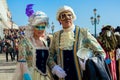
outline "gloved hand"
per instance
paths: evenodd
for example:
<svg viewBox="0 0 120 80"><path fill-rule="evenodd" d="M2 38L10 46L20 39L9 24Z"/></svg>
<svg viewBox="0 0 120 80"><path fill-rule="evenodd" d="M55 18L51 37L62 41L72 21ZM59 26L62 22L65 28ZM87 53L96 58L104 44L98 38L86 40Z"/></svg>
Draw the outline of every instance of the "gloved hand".
<svg viewBox="0 0 120 80"><path fill-rule="evenodd" d="M23 76L24 80L32 80L32 79L29 73L24 73Z"/></svg>
<svg viewBox="0 0 120 80"><path fill-rule="evenodd" d="M85 59L82 61L79 57L79 62L82 70L84 71L85 70L85 66L86 62L87 59Z"/></svg>
<svg viewBox="0 0 120 80"><path fill-rule="evenodd" d="M63 69L58 65L55 65L52 69L52 73L56 75L57 75L57 77L61 78L65 78L66 74L67 75Z"/></svg>

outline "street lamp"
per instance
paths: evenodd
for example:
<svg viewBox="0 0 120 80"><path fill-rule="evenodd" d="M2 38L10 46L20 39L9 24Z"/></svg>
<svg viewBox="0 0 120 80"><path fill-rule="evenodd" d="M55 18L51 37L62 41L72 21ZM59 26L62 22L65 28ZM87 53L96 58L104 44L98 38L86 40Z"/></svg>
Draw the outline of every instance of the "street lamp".
<svg viewBox="0 0 120 80"><path fill-rule="evenodd" d="M51 29L52 31L52 35L54 31L54 27L55 27L53 22L52 23Z"/></svg>
<svg viewBox="0 0 120 80"><path fill-rule="evenodd" d="M95 16L90 18L91 20L92 26L93 24L95 28L94 32L95 31L94 35L96 39L96 25L99 24L100 20L100 15L97 15L96 13L97 9L93 9L94 15Z"/></svg>

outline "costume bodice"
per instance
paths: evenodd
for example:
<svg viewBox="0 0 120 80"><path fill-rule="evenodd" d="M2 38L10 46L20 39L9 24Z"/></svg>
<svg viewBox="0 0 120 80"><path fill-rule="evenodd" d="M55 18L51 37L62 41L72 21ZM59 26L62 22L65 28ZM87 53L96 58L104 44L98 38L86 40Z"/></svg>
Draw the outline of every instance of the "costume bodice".
<svg viewBox="0 0 120 80"><path fill-rule="evenodd" d="M33 49L33 65L35 69L39 72L44 75L46 75L46 73L47 61L49 54L48 47L46 46L35 46L38 44L36 44L34 39L32 38L31 37L31 41L30 41L32 45Z"/></svg>
<svg viewBox="0 0 120 80"><path fill-rule="evenodd" d="M46 74L46 70L47 60L49 55L48 50L40 49L36 49L36 53L35 51L36 55L35 59L36 57L35 65L35 69L39 72L43 74Z"/></svg>

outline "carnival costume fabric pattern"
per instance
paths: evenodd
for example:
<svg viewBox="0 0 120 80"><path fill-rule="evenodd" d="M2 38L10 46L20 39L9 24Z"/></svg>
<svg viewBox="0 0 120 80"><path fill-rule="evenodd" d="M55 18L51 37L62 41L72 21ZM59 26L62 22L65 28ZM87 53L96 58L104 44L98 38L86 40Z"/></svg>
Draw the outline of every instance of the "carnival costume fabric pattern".
<svg viewBox="0 0 120 80"><path fill-rule="evenodd" d="M33 8L32 10L32 6L35 4L28 4L26 10L26 14L29 18L29 24L27 28L26 29L26 30L28 34L22 37L22 38L19 45L19 58L17 67L16 72L16 73L19 72L19 75L15 76L17 78L12 80L26 80L24 79L29 80L29 79L33 80L53 80L53 79L50 72L48 65L47 67L48 56L49 58L49 53L48 48L49 50L47 43L47 36L45 32L45 29L48 24L48 20L49 20L48 16L43 12L42 11L38 11L34 13Z"/></svg>
<svg viewBox="0 0 120 80"><path fill-rule="evenodd" d="M73 40L72 50L71 47L66 48L62 49L64 48L60 48L60 42L61 42L60 40L62 36L62 34L64 31L62 30L58 31L55 33L54 34L53 39L52 43L53 42L51 45L50 52L51 54L49 60L49 66L51 66L51 68L56 65L56 64L61 66L66 72L69 72L70 69L71 71L72 69L71 73L70 74L76 75L74 76L75 80L82 80L81 71L78 58L76 53L78 52L76 51L83 47L89 48L88 47L94 51L94 53L100 53L105 59L106 54L105 56L105 53L101 47L98 43L96 39L93 37L92 36L87 30L88 29L80 28L77 26L76 27L74 26L75 27L74 34L74 39L71 38L72 42ZM73 76L66 75L68 76L64 79L61 80L67 80L72 79ZM69 66L66 65L64 64L68 64ZM75 66L70 66L72 64L73 65ZM70 58L70 56L74 56L72 57ZM71 59L71 61L66 61L69 60L70 60ZM69 34L69 35L73 36L70 34ZM68 66L69 68L69 69L68 71ZM72 71L74 72L73 74ZM70 59L68 59L69 57ZM73 68L70 68L71 67ZM76 76L77 75L79 76Z"/></svg>
<svg viewBox="0 0 120 80"><path fill-rule="evenodd" d="M73 44L74 40L75 42L74 37L74 32L70 31L72 32L65 32L61 34L60 43L60 47L61 49L65 49L65 48L69 50L71 46L72 48Z"/></svg>
<svg viewBox="0 0 120 80"><path fill-rule="evenodd" d="M23 61L27 61L24 63L27 64L27 66L29 71L28 71L31 77L32 77L32 80L54 80L50 77L51 75L50 75L51 73L49 72L48 68L49 69L47 65L47 59L45 59L46 60L45 63L42 64L41 62L39 65L38 62L42 61L43 62L42 60L45 60L40 58L38 59L39 56L41 56L36 54L41 54L41 55L45 55L46 54L47 57L45 57L45 58L48 58L48 54L46 54L46 52L47 50L46 49L45 50L44 49L41 50L41 49L37 48L36 47L32 45L31 41L30 41L30 39L24 38L21 42L19 46L19 51L20 51L20 54L19 54L19 61L23 60ZM41 54L41 51L43 51L43 53ZM45 51L45 54L44 51ZM21 67L24 68L24 67ZM17 79L20 80L20 79ZM42 57L42 58L44 58ZM38 61L38 60L40 60ZM43 67L43 66L45 66ZM25 72L23 71L23 72ZM38 59L38 60L37 60ZM18 63L19 64L19 63ZM20 63L21 64L21 63ZM42 67L41 67L42 66ZM44 69L43 69L44 68ZM24 69L23 69L24 70ZM26 71L26 70L25 70ZM21 72L21 71L20 71Z"/></svg>

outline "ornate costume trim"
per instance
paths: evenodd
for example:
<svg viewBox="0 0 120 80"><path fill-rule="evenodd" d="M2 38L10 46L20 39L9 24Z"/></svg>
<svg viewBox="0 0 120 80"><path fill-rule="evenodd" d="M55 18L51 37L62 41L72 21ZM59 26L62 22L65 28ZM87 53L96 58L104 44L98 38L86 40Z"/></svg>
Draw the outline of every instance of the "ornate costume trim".
<svg viewBox="0 0 120 80"><path fill-rule="evenodd" d="M76 62L79 64L77 64L75 64L77 69L76 71L78 72L78 75L77 75L79 79L80 80L82 80L81 75L80 71L79 73L80 69L80 65L77 65L80 64L78 62L78 59L76 53L78 46L79 40L80 28L77 26L76 25L75 32L75 40L74 44L72 48L74 48L74 53L73 51L74 55L75 62ZM64 52L62 50L64 49L59 49L59 53L60 53L59 59L61 59L63 56L62 52ZM61 63L62 69L64 65L63 63L63 60L62 60L58 60L62 62ZM63 31L60 31L59 38L59 44L60 42L60 36ZM61 79L59 80L63 80L65 79Z"/></svg>
<svg viewBox="0 0 120 80"><path fill-rule="evenodd" d="M82 80L81 73L80 74L81 69L80 71L80 66L78 61L79 61L77 56L76 58L77 54L76 55L78 48L77 50L78 46L78 41L79 43L78 39L79 40L80 29L77 25L76 29L76 33L74 34L76 34L75 38L74 49L74 54L75 62L77 62L77 64L75 64L77 69L76 71L78 72L78 75L77 75L79 79L80 80Z"/></svg>
<svg viewBox="0 0 120 80"><path fill-rule="evenodd" d="M60 56L58 57L59 60L56 60L61 62L58 62L61 66L63 68L63 60L62 57L63 57L63 54L62 54L62 48L59 48L59 53L60 53ZM59 43L60 43L60 37L62 32L63 33L63 30L61 30L59 35ZM61 45L59 44L59 46ZM60 63L61 63L61 64ZM62 80L62 79L61 80Z"/></svg>
<svg viewBox="0 0 120 80"><path fill-rule="evenodd" d="M66 50L67 50L71 49L75 40L74 39L74 32L72 31L68 32L64 32L61 34L60 43L60 48Z"/></svg>
<svg viewBox="0 0 120 80"><path fill-rule="evenodd" d="M75 26L73 24L71 27L67 29L63 29L63 31L60 36L60 46L59 44L60 48L60 49L65 50L72 50L75 39L74 38L74 32Z"/></svg>
<svg viewBox="0 0 120 80"><path fill-rule="evenodd" d="M31 41L29 41L31 44L33 48L33 67L36 71L39 72L41 75L48 75L48 73L42 73L42 71L38 70L38 68L36 67L36 54L35 53L36 53L36 49L44 49L44 50L48 50L48 47L44 48L43 47L36 47L35 45L36 45L35 40L32 37L30 38ZM48 61L48 58L46 62ZM46 68L47 68L47 65L46 65ZM32 44L31 41L33 42ZM34 45L33 45L34 44ZM47 64L47 63L46 63Z"/></svg>

